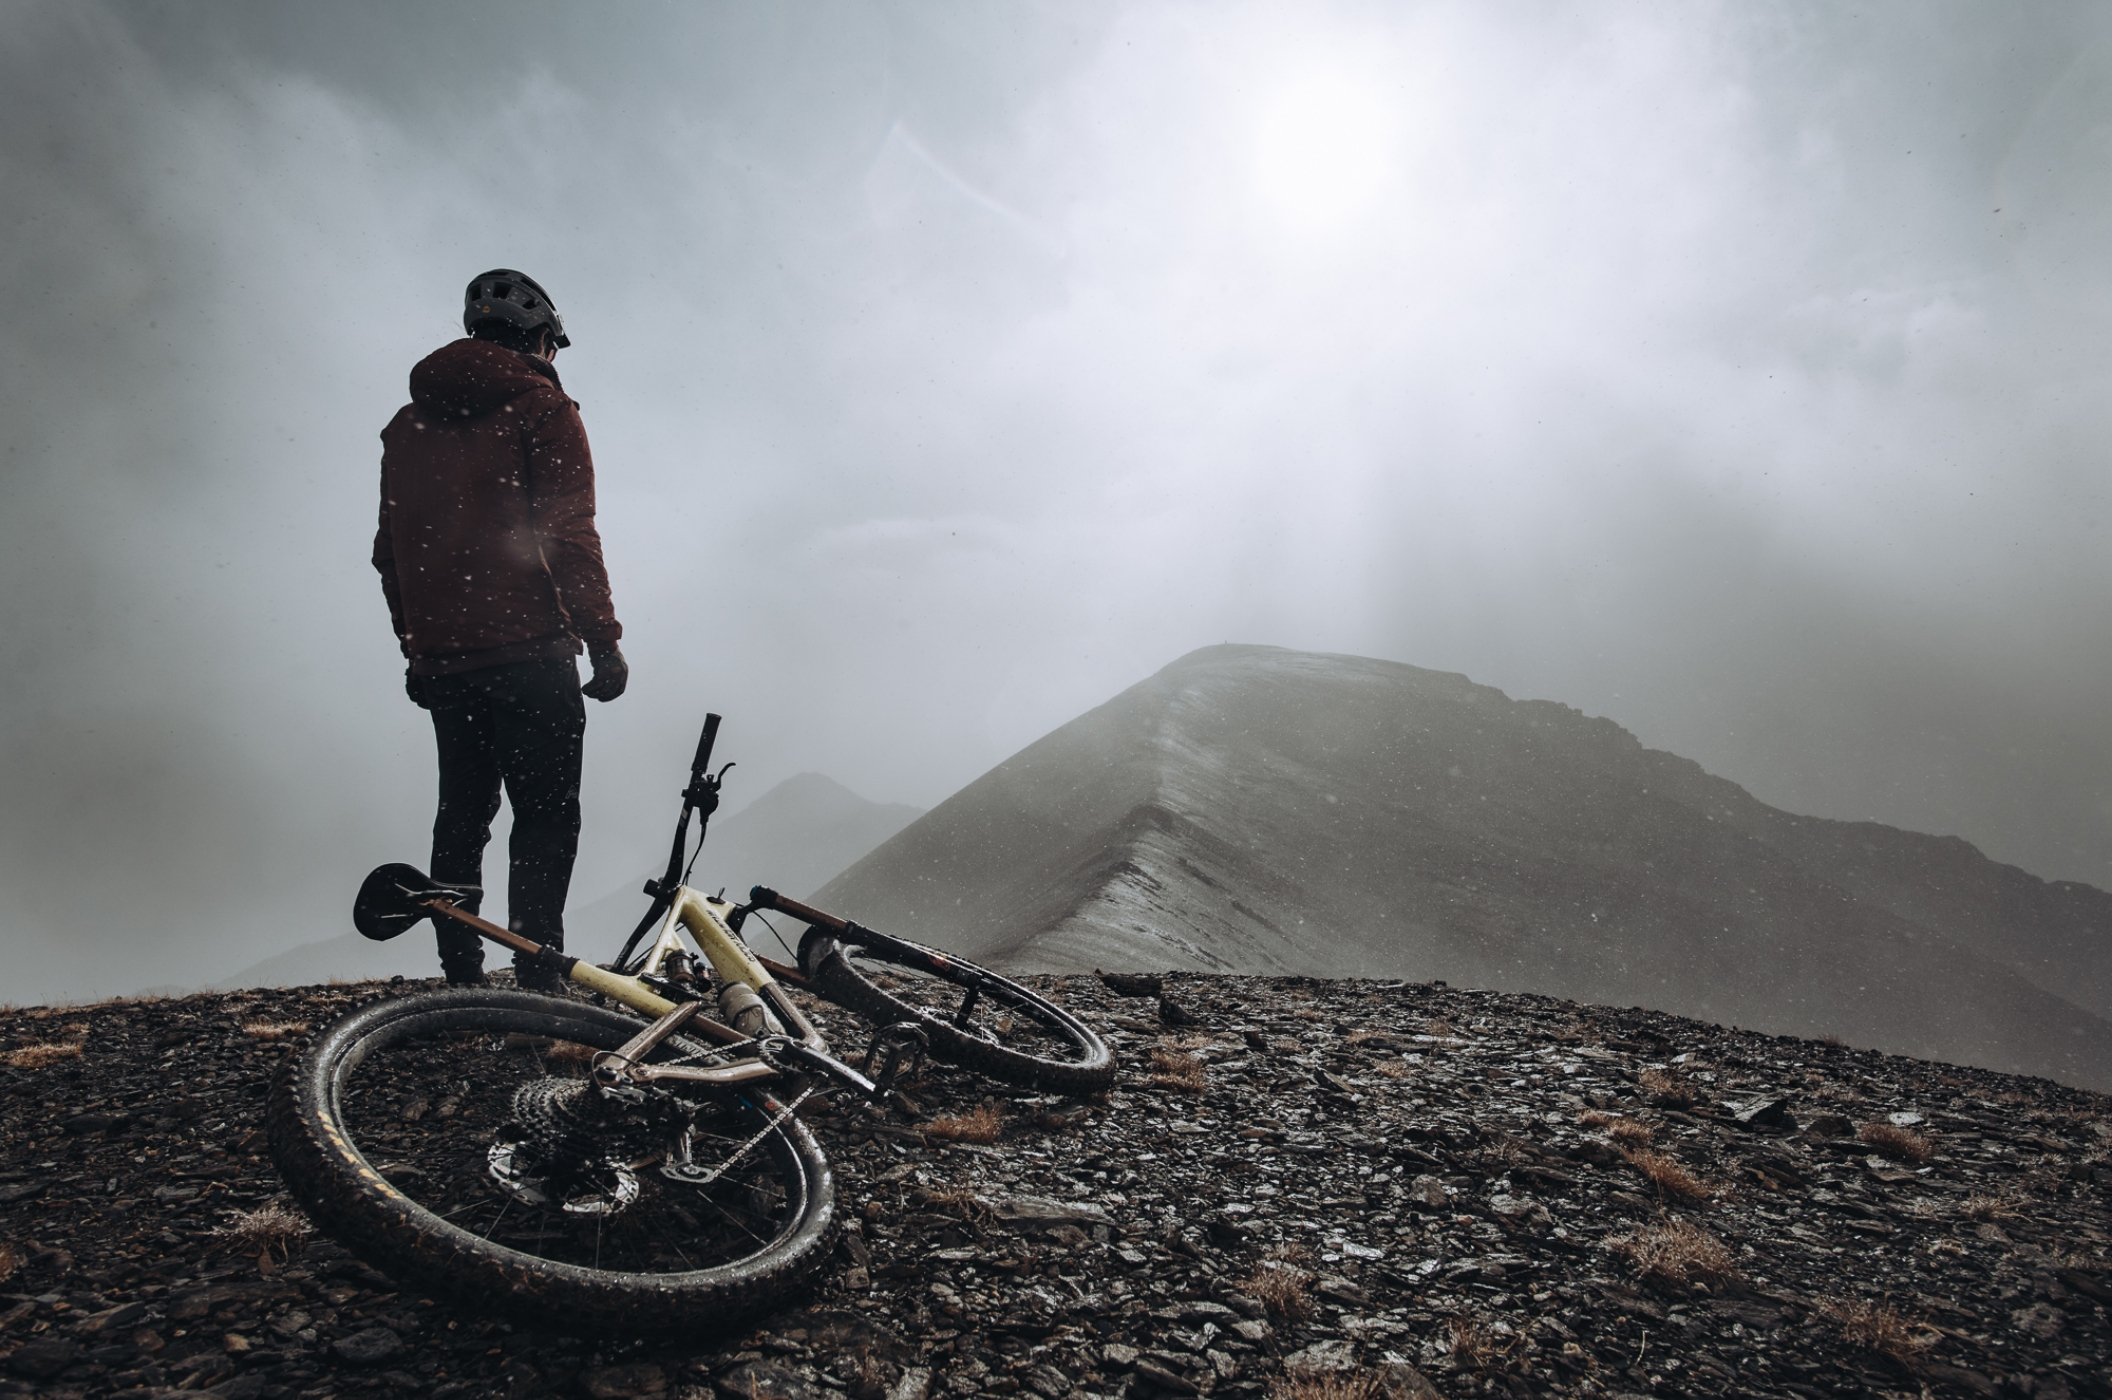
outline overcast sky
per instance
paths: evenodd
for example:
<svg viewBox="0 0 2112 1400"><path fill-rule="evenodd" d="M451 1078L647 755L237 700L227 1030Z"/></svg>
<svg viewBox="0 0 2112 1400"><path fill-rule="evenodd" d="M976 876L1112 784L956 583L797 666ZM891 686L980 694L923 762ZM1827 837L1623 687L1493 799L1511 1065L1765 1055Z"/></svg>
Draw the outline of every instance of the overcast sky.
<svg viewBox="0 0 2112 1400"><path fill-rule="evenodd" d="M2093 4L1140 4L456 5L0 3L0 914L17 1002L215 979L285 944L341 933L352 888L373 863L425 857L433 763L369 564L379 443L414 361L458 333L461 286L486 266L520 266L548 286L576 342L559 363L591 434L632 693L591 713L579 904L652 863L704 710L723 712L732 804L814 769L874 799L931 805L1016 749L1199 644L1261 642L1403 660L1604 715L1789 809L1955 834L2043 876L2112 884L2112 621L2104 546L2112 291L2112 12Z"/></svg>

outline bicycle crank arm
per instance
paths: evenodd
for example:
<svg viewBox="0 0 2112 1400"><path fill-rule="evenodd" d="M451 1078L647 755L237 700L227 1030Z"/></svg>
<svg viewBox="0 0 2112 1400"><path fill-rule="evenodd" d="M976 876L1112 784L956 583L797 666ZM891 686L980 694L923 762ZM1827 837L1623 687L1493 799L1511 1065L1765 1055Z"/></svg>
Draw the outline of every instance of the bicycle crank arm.
<svg viewBox="0 0 2112 1400"><path fill-rule="evenodd" d="M796 1068L827 1075L856 1090L871 1101L883 1102L886 1092L882 1086L847 1064L820 1050L787 1037L770 1037L758 1042L758 1052L766 1062L778 1064L787 1069Z"/></svg>

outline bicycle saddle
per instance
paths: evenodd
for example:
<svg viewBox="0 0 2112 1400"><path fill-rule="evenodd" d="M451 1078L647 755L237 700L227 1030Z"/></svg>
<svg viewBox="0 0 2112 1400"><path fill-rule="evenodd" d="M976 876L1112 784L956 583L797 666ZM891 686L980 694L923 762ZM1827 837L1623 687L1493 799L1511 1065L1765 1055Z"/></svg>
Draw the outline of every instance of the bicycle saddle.
<svg viewBox="0 0 2112 1400"><path fill-rule="evenodd" d="M385 941L403 933L433 914L424 902L439 896L457 902L481 892L481 886L437 882L415 867L404 863L390 863L378 867L365 878L355 899L352 922L359 933L370 940Z"/></svg>

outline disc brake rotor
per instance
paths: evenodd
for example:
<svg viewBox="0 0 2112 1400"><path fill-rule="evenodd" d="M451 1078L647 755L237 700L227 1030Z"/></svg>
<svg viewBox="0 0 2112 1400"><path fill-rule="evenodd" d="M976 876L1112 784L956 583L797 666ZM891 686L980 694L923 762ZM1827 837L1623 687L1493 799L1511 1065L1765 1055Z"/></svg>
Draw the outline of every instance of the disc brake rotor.
<svg viewBox="0 0 2112 1400"><path fill-rule="evenodd" d="M488 1170L495 1184L508 1195L528 1206L585 1216L614 1216L635 1202L641 1189L637 1175L628 1165L615 1160L584 1164L553 1171L527 1144L502 1141L494 1143L488 1155Z"/></svg>

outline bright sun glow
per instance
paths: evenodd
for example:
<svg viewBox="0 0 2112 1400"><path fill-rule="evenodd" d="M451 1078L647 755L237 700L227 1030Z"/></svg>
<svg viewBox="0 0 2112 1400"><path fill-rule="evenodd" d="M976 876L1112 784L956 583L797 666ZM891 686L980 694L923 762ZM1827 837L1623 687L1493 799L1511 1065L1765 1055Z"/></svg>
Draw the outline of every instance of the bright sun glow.
<svg viewBox="0 0 2112 1400"><path fill-rule="evenodd" d="M1318 74L1302 79L1278 94L1261 116L1256 172L1259 191L1290 223L1320 230L1338 224L1369 206L1390 174L1392 111L1380 95L1357 80L1336 74Z"/></svg>

